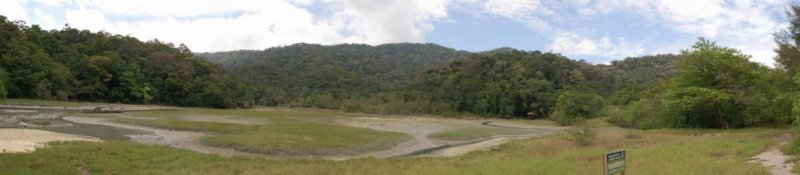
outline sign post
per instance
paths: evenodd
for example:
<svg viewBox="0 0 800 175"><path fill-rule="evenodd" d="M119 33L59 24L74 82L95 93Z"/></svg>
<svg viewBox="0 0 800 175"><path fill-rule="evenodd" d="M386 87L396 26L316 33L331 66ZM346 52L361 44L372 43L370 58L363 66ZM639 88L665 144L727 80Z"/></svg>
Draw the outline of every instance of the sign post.
<svg viewBox="0 0 800 175"><path fill-rule="evenodd" d="M605 154L604 161L604 174L607 175L624 175L625 173L625 163L626 154L625 150L620 150L618 151L610 152Z"/></svg>

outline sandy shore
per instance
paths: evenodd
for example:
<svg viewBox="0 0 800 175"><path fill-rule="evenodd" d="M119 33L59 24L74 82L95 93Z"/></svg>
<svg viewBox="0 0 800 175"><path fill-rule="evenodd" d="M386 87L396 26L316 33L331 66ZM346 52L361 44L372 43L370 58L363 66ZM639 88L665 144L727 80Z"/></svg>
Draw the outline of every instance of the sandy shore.
<svg viewBox="0 0 800 175"><path fill-rule="evenodd" d="M29 129L0 129L0 152L6 153L11 152L29 152L41 147L45 146L45 143L53 141L100 141L102 140L92 137L66 134L53 132Z"/></svg>

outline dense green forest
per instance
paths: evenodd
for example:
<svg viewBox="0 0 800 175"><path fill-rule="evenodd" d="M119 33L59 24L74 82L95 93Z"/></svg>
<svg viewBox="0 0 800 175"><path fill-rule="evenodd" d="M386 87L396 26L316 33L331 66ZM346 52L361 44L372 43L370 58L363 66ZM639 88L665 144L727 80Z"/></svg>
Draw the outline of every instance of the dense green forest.
<svg viewBox="0 0 800 175"><path fill-rule="evenodd" d="M635 92L649 84L663 79L669 75L675 61L675 55L661 55L632 58L614 62L610 65L595 65L580 61L576 61L554 53L549 53L509 50L504 52L485 53L477 56L455 61L440 68L428 71L416 78L409 89L410 102L419 100L446 104L444 111L467 112L489 116L521 117L532 113L536 117L547 117L554 112L559 99L567 100L569 94L580 94L605 97L613 100L608 102L623 105L639 96ZM640 66L644 61L649 67Z"/></svg>
<svg viewBox="0 0 800 175"><path fill-rule="evenodd" d="M378 93L397 90L405 87L414 76L424 70L432 68L458 58L465 57L472 54L466 52L431 44L421 44L402 43L373 46L361 44L345 44L329 46L325 46L314 44L298 44L282 47L271 48L261 51L239 51L198 54L223 66L246 81L251 88L256 102L262 105L277 105L307 107L334 108L339 108L344 100L365 97Z"/></svg>
<svg viewBox="0 0 800 175"><path fill-rule="evenodd" d="M43 30L36 25L28 26L23 21L11 21L0 15L0 97L70 100L133 103L152 103L172 105L219 107L224 108L250 106L252 103L244 83L214 64L196 56L184 45L176 46L156 40L143 42L129 36L113 35L103 32L95 33L85 30L79 30L67 26L60 30Z"/></svg>
<svg viewBox="0 0 800 175"><path fill-rule="evenodd" d="M272 48L261 51L240 51L199 54L219 64L247 81L258 105L273 105L330 108L373 113L402 114L422 113L427 114L473 113L486 116L525 117L529 112L538 117L549 117L553 112L562 92L572 92L593 95L609 99L601 104L625 105L639 98L643 90L675 73L676 56L671 54L638 57L615 61L608 65L588 63L584 61L576 61L555 53L532 52L506 48L477 53L460 51L432 44L417 44L405 43L374 46L350 44L327 46L308 44L297 44L289 46Z"/></svg>

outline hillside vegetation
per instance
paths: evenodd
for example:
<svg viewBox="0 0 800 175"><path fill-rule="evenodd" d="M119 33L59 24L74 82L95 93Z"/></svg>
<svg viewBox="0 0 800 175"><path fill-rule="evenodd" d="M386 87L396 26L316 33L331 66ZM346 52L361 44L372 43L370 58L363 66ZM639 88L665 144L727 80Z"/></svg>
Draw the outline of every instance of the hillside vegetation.
<svg viewBox="0 0 800 175"><path fill-rule="evenodd" d="M28 26L23 21L9 21L5 16L0 16L0 97L70 100L131 103L152 103L173 105L216 107L223 108L251 106L245 84L216 65L196 56L184 45L176 46L156 40L143 42L133 37L75 29L68 26L60 30L42 30L38 25Z"/></svg>
<svg viewBox="0 0 800 175"><path fill-rule="evenodd" d="M406 43L373 46L361 44L347 44L328 46L313 44L298 44L282 47L271 48L261 51L240 51L209 53L199 54L214 62L218 63L247 82L254 95L255 101L262 105L273 105L330 108L340 108L342 100L369 96L373 94L404 88L414 76L423 71L448 62L457 58L471 55L469 53L433 44L416 44Z"/></svg>
<svg viewBox="0 0 800 175"><path fill-rule="evenodd" d="M298 44L259 51L237 51L199 54L217 63L245 80L253 93L254 101L260 105L328 108L373 113L400 114L440 114L471 113L488 116L523 117L530 112L539 117L547 117L552 114L560 94L564 92L573 92L607 97L610 104L624 105L639 98L640 92L650 85L675 73L676 55L658 55L629 58L613 62L609 65L597 65L571 59L555 53L532 52L506 48L477 53L460 51L432 44L413 44L408 43L373 46L353 44L326 46L311 44Z"/></svg>

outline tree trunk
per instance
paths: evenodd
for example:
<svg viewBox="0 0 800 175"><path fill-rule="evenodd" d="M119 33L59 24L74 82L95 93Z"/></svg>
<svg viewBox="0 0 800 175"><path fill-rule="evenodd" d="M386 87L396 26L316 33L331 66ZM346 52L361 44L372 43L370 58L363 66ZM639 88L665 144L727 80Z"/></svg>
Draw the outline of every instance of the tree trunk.
<svg viewBox="0 0 800 175"><path fill-rule="evenodd" d="M716 113L717 111L716 119L718 123L718 125L725 129L728 129L729 127L729 126L728 122L724 119L721 108L720 107L718 103L716 106Z"/></svg>

